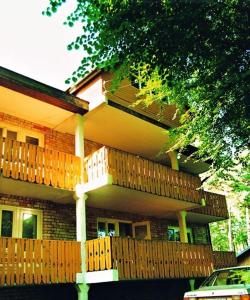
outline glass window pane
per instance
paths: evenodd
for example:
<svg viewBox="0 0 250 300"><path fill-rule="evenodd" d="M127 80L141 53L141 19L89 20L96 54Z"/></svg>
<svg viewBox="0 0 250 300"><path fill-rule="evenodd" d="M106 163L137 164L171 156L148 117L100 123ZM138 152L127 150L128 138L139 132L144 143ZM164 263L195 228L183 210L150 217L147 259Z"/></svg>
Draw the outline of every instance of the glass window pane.
<svg viewBox="0 0 250 300"><path fill-rule="evenodd" d="M174 241L174 229L168 229L168 240L170 241Z"/></svg>
<svg viewBox="0 0 250 300"><path fill-rule="evenodd" d="M132 225L129 223L124 223L120 222L119 225L119 236L124 237L131 237L132 235Z"/></svg>
<svg viewBox="0 0 250 300"><path fill-rule="evenodd" d="M108 236L115 236L115 224L113 223L108 223Z"/></svg>
<svg viewBox="0 0 250 300"><path fill-rule="evenodd" d="M191 232L187 232L188 242L190 245L192 242L192 236Z"/></svg>
<svg viewBox="0 0 250 300"><path fill-rule="evenodd" d="M13 211L2 210L2 217L1 232L1 236L4 237L10 237L12 236L13 220Z"/></svg>
<svg viewBox="0 0 250 300"><path fill-rule="evenodd" d="M26 143L27 143L35 145L39 145L39 140L36 138L30 136L26 136Z"/></svg>
<svg viewBox="0 0 250 300"><path fill-rule="evenodd" d="M135 226L135 238L138 239L145 239L147 236L147 226L145 225L139 225Z"/></svg>
<svg viewBox="0 0 250 300"><path fill-rule="evenodd" d="M98 222L98 235L97 233L98 237L105 237L106 236L105 227L105 222Z"/></svg>
<svg viewBox="0 0 250 300"><path fill-rule="evenodd" d="M180 231L179 230L175 230L175 241L180 241Z"/></svg>
<svg viewBox="0 0 250 300"><path fill-rule="evenodd" d="M17 140L17 132L13 131L7 130L7 137L8 139Z"/></svg>
<svg viewBox="0 0 250 300"><path fill-rule="evenodd" d="M25 212L22 216L22 224L23 222L22 231L22 237L25 238L37 238L37 216L32 214L26 213Z"/></svg>

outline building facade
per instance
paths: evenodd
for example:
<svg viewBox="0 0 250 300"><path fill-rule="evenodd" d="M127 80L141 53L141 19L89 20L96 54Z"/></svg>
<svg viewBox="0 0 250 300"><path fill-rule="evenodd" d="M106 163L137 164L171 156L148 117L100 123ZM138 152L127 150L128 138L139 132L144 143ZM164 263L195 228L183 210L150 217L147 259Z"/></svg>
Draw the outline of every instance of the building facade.
<svg viewBox="0 0 250 300"><path fill-rule="evenodd" d="M126 284L141 284L163 280L171 286L182 281L193 284L193 280L206 277L215 268L236 265L234 252L212 252L208 223L228 218L225 196L200 190L201 182L198 174L204 172L209 165L205 163L185 162L187 153L178 158L177 153L162 151L167 140L166 129L178 125L178 118L173 118L176 108L168 107L160 110L155 106L145 107L132 105L136 98L137 89L127 81L123 81L115 94L110 92L111 75L104 72L93 72L80 83L65 93L5 69L1 68L0 77L0 264L0 298L7 299L25 299L36 293L32 299L49 298L51 286L59 299L85 299L96 299L95 290L103 291L114 282L122 290Z"/></svg>

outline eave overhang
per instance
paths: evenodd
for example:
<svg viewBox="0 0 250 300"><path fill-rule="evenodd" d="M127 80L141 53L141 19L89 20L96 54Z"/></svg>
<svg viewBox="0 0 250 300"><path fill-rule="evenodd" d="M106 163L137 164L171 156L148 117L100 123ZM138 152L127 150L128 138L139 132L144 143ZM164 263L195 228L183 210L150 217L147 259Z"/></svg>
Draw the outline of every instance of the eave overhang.
<svg viewBox="0 0 250 300"><path fill-rule="evenodd" d="M68 93L47 85L17 73L2 67L0 67L0 85L1 85L9 89L13 90L41 101L58 107L64 109L73 113L77 113L83 115L88 112L88 102L69 94Z"/></svg>

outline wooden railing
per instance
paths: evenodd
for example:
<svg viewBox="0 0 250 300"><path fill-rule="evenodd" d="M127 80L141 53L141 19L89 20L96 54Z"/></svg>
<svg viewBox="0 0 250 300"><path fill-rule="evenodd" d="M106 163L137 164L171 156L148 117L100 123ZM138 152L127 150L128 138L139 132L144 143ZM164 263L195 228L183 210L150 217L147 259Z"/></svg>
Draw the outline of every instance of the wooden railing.
<svg viewBox="0 0 250 300"><path fill-rule="evenodd" d="M84 172L85 178L85 183L97 181L107 174L112 175L113 184L141 191L155 194L185 201L197 203L201 202L200 192L197 190L201 184L199 177L191 175L187 173L175 171L168 167L148 160L134 155L104 146L92 154L85 158Z"/></svg>
<svg viewBox="0 0 250 300"><path fill-rule="evenodd" d="M221 251L214 251L213 254L214 267L215 269L219 269L221 268L235 266L237 265L237 261L236 257L235 252Z"/></svg>
<svg viewBox="0 0 250 300"><path fill-rule="evenodd" d="M218 266L218 261L222 257L221 264L223 267L234 266L235 262L234 254L230 252L214 254L209 245L195 245L176 242L135 240L130 238L108 237L87 241L86 245L87 249L87 272L112 269L118 269L119 279L123 280L132 279L146 279L177 278L206 277L211 273L214 268Z"/></svg>
<svg viewBox="0 0 250 300"><path fill-rule="evenodd" d="M80 158L73 155L54 150L41 148L42 147L13 140L4 138L0 138L0 171L2 172L3 176L30 182L38 183L66 189L73 190L76 184L80 182L80 173L81 171Z"/></svg>
<svg viewBox="0 0 250 300"><path fill-rule="evenodd" d="M193 209L192 211L195 212L218 217L224 218L228 218L228 212L227 207L226 200L225 196L218 194L207 192L203 191L205 192L202 192L202 198L206 199L205 200L206 206L198 208Z"/></svg>
<svg viewBox="0 0 250 300"><path fill-rule="evenodd" d="M13 238L0 238L0 286L9 285L38 284L61 283L67 283L76 282L76 273L81 272L80 243L75 241L60 241L23 239Z"/></svg>

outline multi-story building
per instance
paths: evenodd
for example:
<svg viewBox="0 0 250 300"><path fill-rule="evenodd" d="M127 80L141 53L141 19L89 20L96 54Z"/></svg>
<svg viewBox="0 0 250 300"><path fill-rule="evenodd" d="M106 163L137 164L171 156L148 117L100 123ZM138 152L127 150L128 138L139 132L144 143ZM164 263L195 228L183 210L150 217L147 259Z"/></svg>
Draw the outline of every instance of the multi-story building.
<svg viewBox="0 0 250 300"><path fill-rule="evenodd" d="M108 294L120 290L127 296L133 289L137 299L154 299L149 295L145 298L145 292L150 284L160 281L168 292L176 285L181 291L194 284L194 279L204 278L215 268L229 266L236 264L234 253L212 251L208 223L228 218L225 196L200 190L201 182L198 175L207 169L208 163L185 162L185 154L178 158L176 153L163 151L168 137L165 132L170 126L178 126L178 119L173 118L176 108L169 106L160 111L156 106L145 107L132 105L138 89L125 80L114 94L110 92L111 75L104 72L94 72L67 92L63 92L8 70L1 68L0 73L0 280L0 299L77 299L87 299L89 286L89 299L106 299L104 292ZM170 299L178 299L177 295Z"/></svg>

